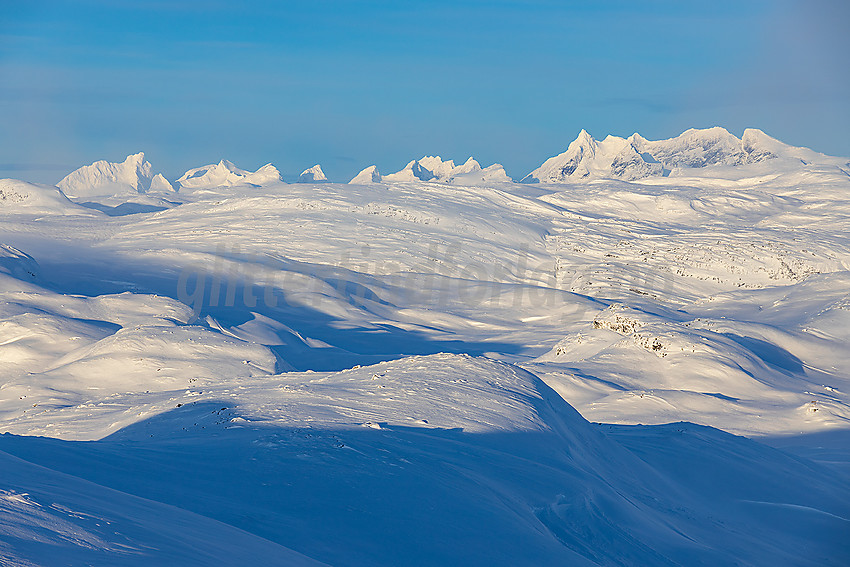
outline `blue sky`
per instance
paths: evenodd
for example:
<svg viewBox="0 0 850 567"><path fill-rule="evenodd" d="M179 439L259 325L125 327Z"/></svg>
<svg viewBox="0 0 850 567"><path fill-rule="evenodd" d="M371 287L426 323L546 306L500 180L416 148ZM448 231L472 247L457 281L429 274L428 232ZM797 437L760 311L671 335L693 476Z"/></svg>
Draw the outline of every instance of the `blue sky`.
<svg viewBox="0 0 850 567"><path fill-rule="evenodd" d="M583 127L596 137L639 133L651 139L671 137L690 127L723 126L739 136L745 127L758 127L781 140L835 155L850 156L850 40L844 28L850 19L850 1L699 2L397 1L228 2L77 0L70 2L0 0L0 176L54 183L72 168L100 159L119 160L128 154L144 150L156 169L173 179L189 168L226 158L249 170L272 161L288 178L319 162L332 180L344 181L374 162L383 173L400 169L408 160L430 153L461 161L472 154L484 165L499 161L517 179L565 147Z"/></svg>

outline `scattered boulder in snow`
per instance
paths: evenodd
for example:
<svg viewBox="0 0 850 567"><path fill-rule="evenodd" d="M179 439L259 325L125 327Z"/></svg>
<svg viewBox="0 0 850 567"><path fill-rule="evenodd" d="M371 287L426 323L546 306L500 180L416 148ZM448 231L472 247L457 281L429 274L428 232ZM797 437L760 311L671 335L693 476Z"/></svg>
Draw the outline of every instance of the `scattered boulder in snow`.
<svg viewBox="0 0 850 567"><path fill-rule="evenodd" d="M299 183L308 183L329 182L318 163L312 167L302 172L299 177Z"/></svg>
<svg viewBox="0 0 850 567"><path fill-rule="evenodd" d="M372 165L360 171L348 184L362 184L379 183L382 181L382 177L375 165Z"/></svg>
<svg viewBox="0 0 850 567"><path fill-rule="evenodd" d="M60 181L57 185L66 195L73 197L82 197L103 196L127 193L146 193L150 191L173 191L173 187L159 174L153 175L151 163L145 160L144 153L130 154L122 163L113 163L101 160L73 171Z"/></svg>

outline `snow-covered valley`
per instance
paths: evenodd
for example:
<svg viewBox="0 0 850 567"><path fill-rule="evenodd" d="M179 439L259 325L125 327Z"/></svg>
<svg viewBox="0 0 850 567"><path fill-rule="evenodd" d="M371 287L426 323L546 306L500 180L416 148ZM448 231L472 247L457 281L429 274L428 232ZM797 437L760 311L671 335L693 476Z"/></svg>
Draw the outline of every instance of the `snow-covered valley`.
<svg viewBox="0 0 850 567"><path fill-rule="evenodd" d="M317 164L287 184L271 163L251 173L224 159L168 181L137 153L122 163L97 162L71 173L55 187L0 179L0 560L13 565L71 564L466 565L844 565L850 555L850 161L783 144L754 129L738 137L715 127L656 142L638 136L595 141L586 133L517 183L502 168L425 156L388 175L371 165L348 183L329 182Z"/></svg>

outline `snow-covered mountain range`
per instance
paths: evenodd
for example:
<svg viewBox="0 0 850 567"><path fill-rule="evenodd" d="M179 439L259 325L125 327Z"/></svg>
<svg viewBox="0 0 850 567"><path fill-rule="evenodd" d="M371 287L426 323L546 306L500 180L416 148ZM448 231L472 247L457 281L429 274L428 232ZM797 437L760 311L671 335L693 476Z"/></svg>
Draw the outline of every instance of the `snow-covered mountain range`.
<svg viewBox="0 0 850 567"><path fill-rule="evenodd" d="M485 183L508 183L512 181L505 172L504 167L497 163L483 169L474 158L470 157L462 165L456 166L452 160L444 160L438 156L426 156L419 159L411 161L400 171L382 176L378 171L376 166L370 166L362 171L350 181L351 184L374 183L385 182L389 183L400 182L437 182L460 185L479 185Z"/></svg>
<svg viewBox="0 0 850 567"><path fill-rule="evenodd" d="M610 136L598 142L583 129L566 151L549 159L520 181L528 183L558 183L605 178L629 180L672 175L690 175L694 170L712 166L744 166L769 161L772 168L804 165L814 163L847 166L847 160L834 158L803 148L789 146L756 129L746 129L740 139L719 126L703 130L691 129L674 138L664 140L650 141L636 133L626 138Z"/></svg>
<svg viewBox="0 0 850 567"><path fill-rule="evenodd" d="M717 168L739 168L766 163L772 169L793 169L812 164L840 167L850 170L848 159L831 157L807 149L787 145L756 129L746 129L740 139L719 126L707 129L691 129L674 138L655 141L648 140L636 133L626 138L610 136L599 142L583 129L564 152L548 159L540 166L520 179L519 183L568 183L605 179L633 181L655 177L705 175L700 169L715 167L709 175L719 175ZM57 185L67 196L84 197L131 193L163 193L243 185L256 187L283 182L280 172L270 163L253 172L243 170L226 160L188 170L171 185L161 174L152 174L152 165L139 153L128 156L121 164L101 161L82 167L63 178ZM375 165L365 168L351 180L351 184L423 182L470 186L513 182L499 163L484 168L471 156L461 166L437 156L426 156L410 161L403 169L383 176ZM321 183L329 181L318 164L301 172L298 181L304 183Z"/></svg>

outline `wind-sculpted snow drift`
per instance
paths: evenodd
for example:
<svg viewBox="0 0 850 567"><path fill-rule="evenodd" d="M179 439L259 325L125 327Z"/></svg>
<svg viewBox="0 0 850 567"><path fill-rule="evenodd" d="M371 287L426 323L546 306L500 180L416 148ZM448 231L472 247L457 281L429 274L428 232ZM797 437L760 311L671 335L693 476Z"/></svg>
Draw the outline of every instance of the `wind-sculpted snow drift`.
<svg viewBox="0 0 850 567"><path fill-rule="evenodd" d="M738 138L718 127L656 142L635 136L595 141L586 133L526 179L540 184L513 184L501 168L426 156L387 176L372 165L347 184L328 183L319 165L305 171L300 183L286 184L271 163L251 173L226 161L190 170L170 187L154 182L151 165L137 155L118 165L100 161L66 177L61 188L0 179L0 432L0 562L16 565L93 564L123 565L224 563L368 565L846 565L850 559L850 435L850 241L850 181L846 160L788 146L752 129Z"/></svg>

